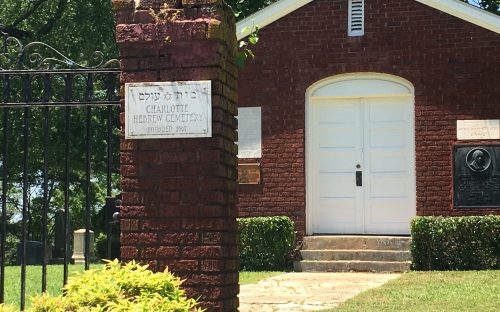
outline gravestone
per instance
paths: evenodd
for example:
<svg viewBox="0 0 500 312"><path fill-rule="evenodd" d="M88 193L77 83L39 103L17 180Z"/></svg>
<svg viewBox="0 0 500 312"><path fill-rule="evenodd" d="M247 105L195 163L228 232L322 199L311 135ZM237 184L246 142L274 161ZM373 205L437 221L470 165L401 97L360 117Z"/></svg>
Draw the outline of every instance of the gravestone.
<svg viewBox="0 0 500 312"><path fill-rule="evenodd" d="M38 241L26 241L26 265L42 265L43 263L44 251L42 242ZM17 243L17 264L20 265L22 264L23 252L22 243Z"/></svg>
<svg viewBox="0 0 500 312"><path fill-rule="evenodd" d="M495 208L500 208L500 145L458 145L454 147L454 208L478 208L482 207Z"/></svg>
<svg viewBox="0 0 500 312"><path fill-rule="evenodd" d="M85 239L86 229L79 229L74 232L74 243L72 260L73 260L75 264L81 263L85 263ZM89 229L89 244L88 261L91 262L96 261L97 259L94 254L94 232Z"/></svg>
<svg viewBox="0 0 500 312"><path fill-rule="evenodd" d="M54 246L52 252L52 259L51 264L59 264L64 263L65 238L66 238L64 225L65 215L63 210L59 210L55 212L54 225Z"/></svg>

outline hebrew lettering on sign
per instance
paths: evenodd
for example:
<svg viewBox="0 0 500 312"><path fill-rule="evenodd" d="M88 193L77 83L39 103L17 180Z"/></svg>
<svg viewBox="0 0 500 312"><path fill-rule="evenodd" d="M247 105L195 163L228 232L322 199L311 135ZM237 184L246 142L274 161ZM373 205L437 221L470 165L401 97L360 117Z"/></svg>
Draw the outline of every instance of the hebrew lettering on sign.
<svg viewBox="0 0 500 312"><path fill-rule="evenodd" d="M188 81L184 82L126 83L125 88L125 139L187 138L211 137L211 81Z"/></svg>

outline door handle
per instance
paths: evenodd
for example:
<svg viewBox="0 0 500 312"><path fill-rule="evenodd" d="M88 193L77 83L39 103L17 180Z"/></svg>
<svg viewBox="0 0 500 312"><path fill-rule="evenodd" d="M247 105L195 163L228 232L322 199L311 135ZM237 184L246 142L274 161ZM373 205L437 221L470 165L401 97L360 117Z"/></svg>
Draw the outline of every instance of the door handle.
<svg viewBox="0 0 500 312"><path fill-rule="evenodd" d="M362 186L362 171L356 171L356 186Z"/></svg>

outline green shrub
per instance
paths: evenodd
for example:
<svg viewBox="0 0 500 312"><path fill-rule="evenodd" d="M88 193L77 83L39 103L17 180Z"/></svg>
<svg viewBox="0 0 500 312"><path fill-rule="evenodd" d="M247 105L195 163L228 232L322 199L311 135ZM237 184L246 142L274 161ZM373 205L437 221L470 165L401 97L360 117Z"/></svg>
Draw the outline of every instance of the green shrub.
<svg viewBox="0 0 500 312"><path fill-rule="evenodd" d="M293 222L287 217L281 217L266 217L244 218L238 219L238 223L240 236L239 242L240 262L240 268L243 270L253 271L258 270L286 270L291 268L292 262L290 256L295 246L295 235ZM95 252L98 257L102 259L107 258L106 254L107 246L106 235L101 233L97 237L95 243ZM120 244L119 237L112 238L112 258L119 258Z"/></svg>
<svg viewBox="0 0 500 312"><path fill-rule="evenodd" d="M291 268L292 262L290 255L295 246L295 235L293 222L287 217L275 216L277 217L266 217L244 218L238 219L239 233L240 237L239 241L240 265L240 270L259 271L263 271L286 270Z"/></svg>
<svg viewBox="0 0 500 312"><path fill-rule="evenodd" d="M413 220L411 226L412 244L411 251L413 259L412 267L416 270L469 270L500 269L500 216L473 216L469 217L418 217Z"/></svg>
<svg viewBox="0 0 500 312"><path fill-rule="evenodd" d="M8 265L15 265L17 261L17 245L20 241L16 236L10 233L7 233L6 238L6 244L5 263Z"/></svg>
<svg viewBox="0 0 500 312"><path fill-rule="evenodd" d="M197 303L195 299L188 299L180 288L181 280L170 273L166 271L162 273L154 273L148 270L146 266L137 265L134 261L122 266L117 260L108 263L103 269L86 271L69 279L68 283L64 288L66 295L54 297L45 294L34 298L30 312L102 312L106 311L113 312L137 311L144 312L181 312L202 311L196 307Z"/></svg>
<svg viewBox="0 0 500 312"><path fill-rule="evenodd" d="M95 251L95 255L100 259L113 259L117 258L120 259L120 246L119 235L111 235L111 254L108 258L107 251L107 235L104 233L100 233L96 236L94 247Z"/></svg>

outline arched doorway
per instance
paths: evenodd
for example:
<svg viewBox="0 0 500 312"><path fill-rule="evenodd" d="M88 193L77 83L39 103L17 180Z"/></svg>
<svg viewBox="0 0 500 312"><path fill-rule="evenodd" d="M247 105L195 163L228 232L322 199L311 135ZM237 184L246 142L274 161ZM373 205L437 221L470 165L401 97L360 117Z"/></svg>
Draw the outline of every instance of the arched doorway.
<svg viewBox="0 0 500 312"><path fill-rule="evenodd" d="M306 93L306 128L307 234L408 234L410 221L416 211L415 188L414 89L411 83L401 78L391 75L372 73L356 73L335 76L320 81L309 87Z"/></svg>

